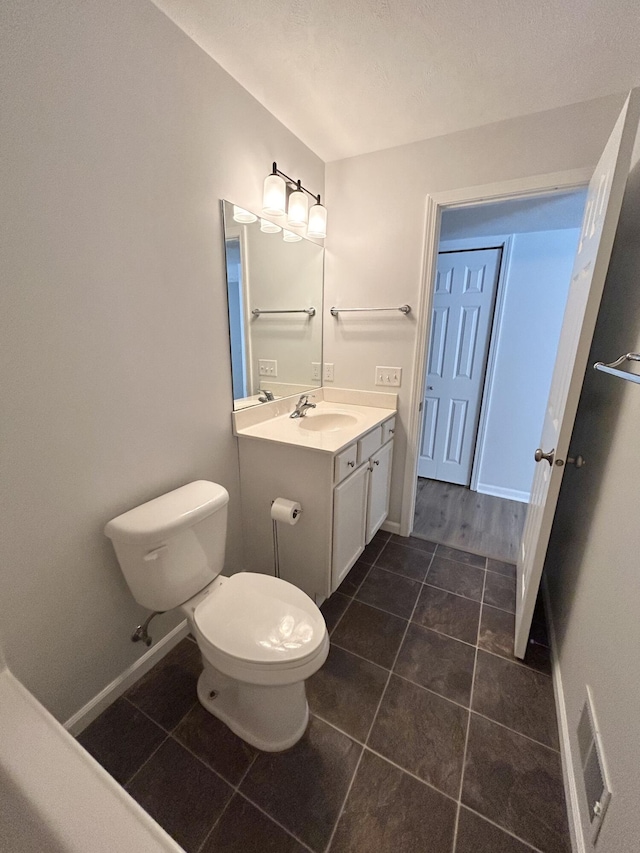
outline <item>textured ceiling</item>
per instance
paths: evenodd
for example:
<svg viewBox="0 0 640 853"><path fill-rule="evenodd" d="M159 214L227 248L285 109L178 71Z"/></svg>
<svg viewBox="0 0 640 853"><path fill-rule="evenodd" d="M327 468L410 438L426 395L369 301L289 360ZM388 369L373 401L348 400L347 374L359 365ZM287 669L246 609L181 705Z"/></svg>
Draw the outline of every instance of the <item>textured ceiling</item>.
<svg viewBox="0 0 640 853"><path fill-rule="evenodd" d="M640 2L633 0L361 0L154 0L155 4L297 136L326 162L618 92L640 84Z"/></svg>

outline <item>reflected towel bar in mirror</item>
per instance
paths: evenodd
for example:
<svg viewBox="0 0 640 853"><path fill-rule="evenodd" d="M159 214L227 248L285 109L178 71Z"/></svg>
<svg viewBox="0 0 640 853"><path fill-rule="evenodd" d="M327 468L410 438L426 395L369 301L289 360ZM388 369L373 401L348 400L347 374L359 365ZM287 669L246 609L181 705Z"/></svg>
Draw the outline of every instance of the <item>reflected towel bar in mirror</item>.
<svg viewBox="0 0 640 853"><path fill-rule="evenodd" d="M251 312L254 317L259 317L263 314L280 314L303 313L311 317L315 316L317 310L313 307L302 309L266 310L255 308Z"/></svg>
<svg viewBox="0 0 640 853"><path fill-rule="evenodd" d="M332 316L337 317L339 313L358 312L383 311L400 311L402 314L407 315L411 312L411 306L407 304L396 307L362 308L345 308L331 307L330 312Z"/></svg>
<svg viewBox="0 0 640 853"><path fill-rule="evenodd" d="M636 362L640 362L640 353L627 353L611 363L607 364L600 362L594 363L594 369L604 372L635 383L640 385L640 375L631 373L627 371L616 369L621 364L628 361Z"/></svg>

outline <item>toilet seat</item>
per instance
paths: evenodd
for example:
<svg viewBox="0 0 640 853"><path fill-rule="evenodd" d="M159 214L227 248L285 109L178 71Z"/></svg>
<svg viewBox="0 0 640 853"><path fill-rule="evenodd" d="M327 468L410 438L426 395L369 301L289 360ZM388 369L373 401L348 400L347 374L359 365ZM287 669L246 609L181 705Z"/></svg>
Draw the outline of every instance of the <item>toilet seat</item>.
<svg viewBox="0 0 640 853"><path fill-rule="evenodd" d="M307 677L305 669L316 670L326 657L329 645L325 622L315 603L297 587L278 578L258 573L242 572L232 576L216 587L198 603L193 611L193 621L201 640L205 656L214 666L232 677L256 683L292 682Z"/></svg>

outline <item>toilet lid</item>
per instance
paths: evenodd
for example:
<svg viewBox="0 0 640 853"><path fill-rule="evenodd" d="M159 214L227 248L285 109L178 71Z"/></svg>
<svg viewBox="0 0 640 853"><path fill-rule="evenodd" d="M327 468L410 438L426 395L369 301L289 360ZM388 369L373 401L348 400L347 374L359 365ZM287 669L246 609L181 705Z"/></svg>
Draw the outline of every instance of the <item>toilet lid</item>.
<svg viewBox="0 0 640 853"><path fill-rule="evenodd" d="M321 613L310 597L293 585L278 578L257 573L241 572L230 577L214 592L203 599L196 607L193 616L198 629L211 644L230 656L249 662L260 663L301 663L316 652L326 636L326 627Z"/></svg>

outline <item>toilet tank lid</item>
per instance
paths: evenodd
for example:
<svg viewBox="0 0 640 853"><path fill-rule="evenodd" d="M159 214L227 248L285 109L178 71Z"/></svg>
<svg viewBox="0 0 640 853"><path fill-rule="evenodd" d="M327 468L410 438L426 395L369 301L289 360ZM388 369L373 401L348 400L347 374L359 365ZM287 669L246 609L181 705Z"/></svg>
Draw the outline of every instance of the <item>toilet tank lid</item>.
<svg viewBox="0 0 640 853"><path fill-rule="evenodd" d="M122 514L108 522L104 530L106 536L114 540L136 543L143 543L165 538L181 529L189 527L222 508L228 503L229 497L227 490L221 485L204 480L200 480L185 485L166 494L160 496Z"/></svg>

